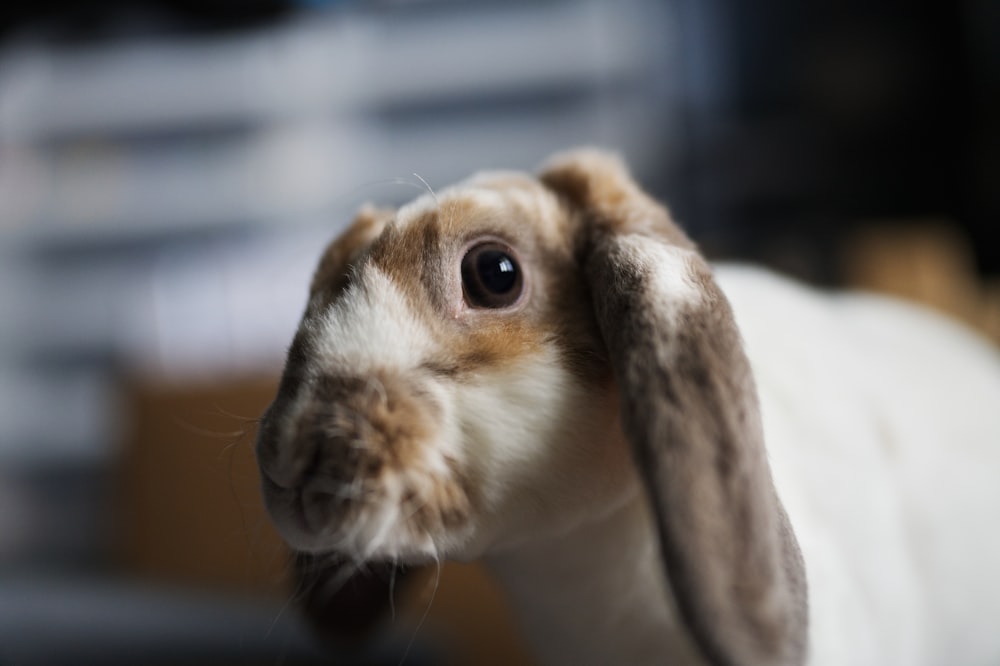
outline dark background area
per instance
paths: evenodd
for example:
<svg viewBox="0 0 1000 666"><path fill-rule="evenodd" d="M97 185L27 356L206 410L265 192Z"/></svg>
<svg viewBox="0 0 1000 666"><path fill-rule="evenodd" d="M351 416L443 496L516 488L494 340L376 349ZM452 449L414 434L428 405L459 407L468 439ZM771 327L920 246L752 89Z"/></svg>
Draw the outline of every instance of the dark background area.
<svg viewBox="0 0 1000 666"><path fill-rule="evenodd" d="M741 236L737 244L755 246L774 234L813 235L814 242L827 243L850 226L876 219L903 223L916 218L950 219L973 238L980 269L995 274L1000 268L1000 149L1000 54L995 37L1000 26L997 4L986 2L876 2L800 3L778 0L764 3L728 3L727 38L730 79L721 94L716 130L689 154L691 170L702 183L705 193L693 203L692 217Z"/></svg>

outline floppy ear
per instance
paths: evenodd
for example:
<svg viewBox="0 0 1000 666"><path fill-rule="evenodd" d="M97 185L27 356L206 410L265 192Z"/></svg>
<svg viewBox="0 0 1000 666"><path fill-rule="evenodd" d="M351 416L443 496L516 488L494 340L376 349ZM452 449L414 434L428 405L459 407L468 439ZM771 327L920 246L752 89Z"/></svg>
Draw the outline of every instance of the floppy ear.
<svg viewBox="0 0 1000 666"><path fill-rule="evenodd" d="M803 663L806 657L807 611L804 567L796 541L775 490L766 457L755 386L729 304L715 282L709 266L666 211L637 187L618 158L595 151L576 151L553 160L539 178L563 198L581 223L578 249L591 291L595 313L621 393L623 426L654 511L667 578L681 616L709 663L721 665L787 665Z"/></svg>
<svg viewBox="0 0 1000 666"><path fill-rule="evenodd" d="M367 565L360 570L346 559L327 554L294 553L290 565L297 600L308 621L322 637L340 645L358 644L366 639L388 613L392 600L410 575L407 569L388 563ZM347 284L352 267L364 253L394 215L396 211L365 205L348 228L325 249L313 277L310 289L310 308L321 308L333 300ZM297 337L289 351L285 370L275 403L293 399L298 387L302 366L309 363L304 341ZM268 427L266 417L262 427Z"/></svg>
<svg viewBox="0 0 1000 666"><path fill-rule="evenodd" d="M370 204L364 204L349 227L327 246L314 273L310 288L310 296L323 292L335 295L346 284L350 267L367 249L395 214L394 210L374 207Z"/></svg>

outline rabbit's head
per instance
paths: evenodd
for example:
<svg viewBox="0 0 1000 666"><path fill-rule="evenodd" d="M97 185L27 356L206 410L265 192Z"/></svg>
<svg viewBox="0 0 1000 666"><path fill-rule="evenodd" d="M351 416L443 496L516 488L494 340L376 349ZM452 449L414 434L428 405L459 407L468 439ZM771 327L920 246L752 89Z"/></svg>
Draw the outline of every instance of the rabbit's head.
<svg viewBox="0 0 1000 666"><path fill-rule="evenodd" d="M619 159L585 149L557 157L537 177L509 172L482 174L394 211L364 209L349 229L327 249L313 279L308 306L291 348L277 397L262 421L257 447L266 501L278 530L301 553L334 553L354 561L419 561L430 558L472 558L562 531L610 511L644 489L654 509L666 574L681 614L712 663L796 663L803 655L805 618L801 561L769 475L752 378L729 307L704 260L664 209L637 188Z"/></svg>

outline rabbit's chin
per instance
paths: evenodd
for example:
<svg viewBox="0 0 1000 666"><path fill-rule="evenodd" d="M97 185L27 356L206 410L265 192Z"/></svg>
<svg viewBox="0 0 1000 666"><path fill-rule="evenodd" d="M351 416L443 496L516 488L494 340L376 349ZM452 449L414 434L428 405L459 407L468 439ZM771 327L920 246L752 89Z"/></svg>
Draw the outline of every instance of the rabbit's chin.
<svg viewBox="0 0 1000 666"><path fill-rule="evenodd" d="M406 472L384 472L375 484L371 480L338 486L331 484L317 484L288 490L265 477L263 486L266 505L280 534L295 551L310 553L337 553L356 561L386 560L404 563L416 563L448 557L461 557L469 550L474 532L470 517L468 496L461 482L435 475Z"/></svg>

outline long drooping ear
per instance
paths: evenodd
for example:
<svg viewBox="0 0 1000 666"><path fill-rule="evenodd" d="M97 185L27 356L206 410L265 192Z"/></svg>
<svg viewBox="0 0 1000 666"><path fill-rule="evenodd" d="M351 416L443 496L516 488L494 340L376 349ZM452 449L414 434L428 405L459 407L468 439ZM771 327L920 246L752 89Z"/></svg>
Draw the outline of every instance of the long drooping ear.
<svg viewBox="0 0 1000 666"><path fill-rule="evenodd" d="M587 149L557 157L540 175L542 182L560 195L580 221L579 251L592 294L595 313L621 393L623 426L653 507L667 578L682 617L708 662L719 665L787 665L803 663L806 657L807 611L804 567L798 546L774 486L768 466L754 382L728 302L713 279L711 269L684 233L672 222L667 211L637 187L618 158Z"/></svg>

